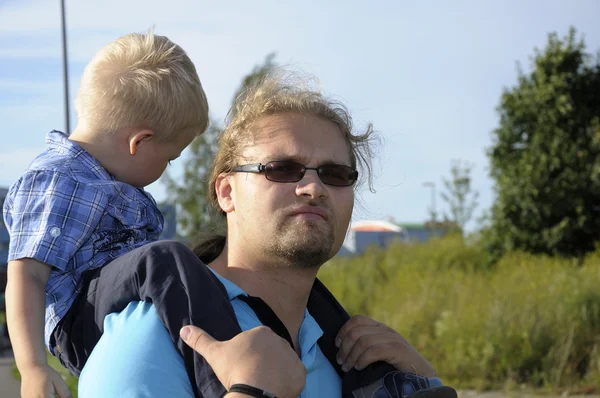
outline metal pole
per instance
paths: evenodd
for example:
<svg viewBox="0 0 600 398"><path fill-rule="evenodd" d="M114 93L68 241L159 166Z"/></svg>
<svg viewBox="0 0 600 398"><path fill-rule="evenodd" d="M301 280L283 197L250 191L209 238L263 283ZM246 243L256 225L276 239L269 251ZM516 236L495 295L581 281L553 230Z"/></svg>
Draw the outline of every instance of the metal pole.
<svg viewBox="0 0 600 398"><path fill-rule="evenodd" d="M65 132L68 136L70 133L70 123L69 100L69 94L68 71L67 46L66 19L65 10L65 0L61 0L61 7L62 37L63 59L63 68L64 90Z"/></svg>

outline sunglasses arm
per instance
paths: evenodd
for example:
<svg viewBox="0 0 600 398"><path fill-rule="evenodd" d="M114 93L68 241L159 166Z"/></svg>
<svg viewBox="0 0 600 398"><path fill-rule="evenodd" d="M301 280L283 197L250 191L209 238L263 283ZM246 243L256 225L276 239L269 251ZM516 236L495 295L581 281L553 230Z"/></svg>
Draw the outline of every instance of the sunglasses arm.
<svg viewBox="0 0 600 398"><path fill-rule="evenodd" d="M249 164L237 166L232 169L232 171L237 172L244 172L259 173L264 171L266 166L261 164L262 163L257 163L253 164Z"/></svg>

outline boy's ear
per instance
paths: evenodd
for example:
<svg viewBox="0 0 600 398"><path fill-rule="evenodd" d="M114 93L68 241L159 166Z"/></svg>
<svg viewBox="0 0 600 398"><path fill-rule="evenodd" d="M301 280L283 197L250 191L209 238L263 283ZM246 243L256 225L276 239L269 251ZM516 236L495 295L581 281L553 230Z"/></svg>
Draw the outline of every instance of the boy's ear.
<svg viewBox="0 0 600 398"><path fill-rule="evenodd" d="M137 152L140 146L144 144L148 141L152 139L155 135L153 131L149 129L144 129L136 131L129 136L129 150L131 155L135 155Z"/></svg>

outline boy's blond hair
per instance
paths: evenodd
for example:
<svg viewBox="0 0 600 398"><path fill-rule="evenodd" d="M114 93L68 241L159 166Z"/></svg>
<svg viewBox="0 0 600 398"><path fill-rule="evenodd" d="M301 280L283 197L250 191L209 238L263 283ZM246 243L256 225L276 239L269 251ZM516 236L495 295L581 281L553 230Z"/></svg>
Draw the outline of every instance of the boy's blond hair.
<svg viewBox="0 0 600 398"><path fill-rule="evenodd" d="M155 35L150 31L146 34L132 33L119 38L101 49L87 66L84 72L75 105L78 118L94 131L111 133L128 127L147 128L153 130L160 140L166 141L183 132L194 131L198 134L204 133L208 125L208 103L194 64L183 49L164 36Z"/></svg>

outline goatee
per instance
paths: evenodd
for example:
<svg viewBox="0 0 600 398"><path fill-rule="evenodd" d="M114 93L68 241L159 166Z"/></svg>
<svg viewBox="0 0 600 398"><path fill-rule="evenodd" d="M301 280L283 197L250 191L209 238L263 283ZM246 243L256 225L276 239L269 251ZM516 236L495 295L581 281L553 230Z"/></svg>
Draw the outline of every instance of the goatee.
<svg viewBox="0 0 600 398"><path fill-rule="evenodd" d="M291 266L299 268L318 268L329 259L334 241L334 237L330 227L325 225L321 222L307 221L303 221L301 225L286 225L271 247L271 253L280 258Z"/></svg>

